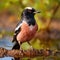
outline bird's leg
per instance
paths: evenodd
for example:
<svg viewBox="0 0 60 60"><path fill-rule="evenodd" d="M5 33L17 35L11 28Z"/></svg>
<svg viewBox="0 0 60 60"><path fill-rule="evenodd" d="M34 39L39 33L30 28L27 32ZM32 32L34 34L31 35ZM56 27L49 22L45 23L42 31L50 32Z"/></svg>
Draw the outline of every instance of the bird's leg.
<svg viewBox="0 0 60 60"><path fill-rule="evenodd" d="M31 44L30 43L30 42L27 43L30 45L30 49L34 50L33 49L33 48Z"/></svg>
<svg viewBox="0 0 60 60"><path fill-rule="evenodd" d="M21 56L23 56L22 51L23 53L22 47L21 49L22 42L19 41L20 48L20 52ZM21 60L22 60L22 58L18 59Z"/></svg>
<svg viewBox="0 0 60 60"><path fill-rule="evenodd" d="M20 50L22 50L21 45L22 44L19 40Z"/></svg>

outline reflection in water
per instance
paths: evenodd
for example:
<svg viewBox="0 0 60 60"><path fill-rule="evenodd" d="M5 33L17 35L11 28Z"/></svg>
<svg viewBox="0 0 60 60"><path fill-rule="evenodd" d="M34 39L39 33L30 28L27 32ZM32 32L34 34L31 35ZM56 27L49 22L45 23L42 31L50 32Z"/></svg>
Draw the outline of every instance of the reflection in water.
<svg viewBox="0 0 60 60"><path fill-rule="evenodd" d="M0 40L0 47L6 48L7 49L11 49L13 45L12 40L11 42L11 37L7 36L1 39Z"/></svg>
<svg viewBox="0 0 60 60"><path fill-rule="evenodd" d="M3 57L5 58L0 58L0 60L11 60L15 58L10 57Z"/></svg>
<svg viewBox="0 0 60 60"><path fill-rule="evenodd" d="M11 37L7 36L1 39L0 40L0 47L6 48L6 49L10 50L12 48L13 44L11 41ZM11 60L12 57L3 57L5 58L0 58L0 60Z"/></svg>

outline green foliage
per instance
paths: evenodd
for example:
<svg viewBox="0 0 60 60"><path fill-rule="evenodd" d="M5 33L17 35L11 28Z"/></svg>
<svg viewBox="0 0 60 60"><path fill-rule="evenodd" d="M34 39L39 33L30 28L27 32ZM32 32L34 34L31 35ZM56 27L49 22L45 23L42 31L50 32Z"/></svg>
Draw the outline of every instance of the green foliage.
<svg viewBox="0 0 60 60"><path fill-rule="evenodd" d="M21 12L23 9L24 8L27 6L31 6L34 7L42 12L41 15L41 16L46 18L50 18L52 14L51 14L50 10L54 8L55 6L56 5L60 3L60 0L4 0L0 1L0 11L5 10L3 9L8 9L13 11L16 12L16 14L17 14L21 13ZM19 13L17 13L17 12L18 12Z"/></svg>

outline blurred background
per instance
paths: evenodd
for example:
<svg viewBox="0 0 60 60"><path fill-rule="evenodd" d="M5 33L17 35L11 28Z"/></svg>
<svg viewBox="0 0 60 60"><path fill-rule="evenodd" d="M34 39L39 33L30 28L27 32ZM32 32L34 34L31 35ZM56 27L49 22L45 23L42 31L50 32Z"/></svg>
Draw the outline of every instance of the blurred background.
<svg viewBox="0 0 60 60"><path fill-rule="evenodd" d="M34 8L39 11L41 11L41 13L40 14L36 14L35 17L36 21L38 25L38 32L37 30L38 33L36 34L40 33L41 30L47 30L45 29L49 27L49 29L54 29L52 28L60 30L60 22L59 24L60 20L60 0L0 0L0 47L6 48L7 49L11 49L14 44L13 42L12 44L12 41L14 30L17 24L20 20L21 13L25 7L29 6ZM60 43L59 39L57 40L53 40L49 39L45 40L47 39L43 40L45 39L39 39L39 37L37 34L38 37L35 37L30 41L32 45L35 49L42 49L49 48L53 50L58 49L60 49ZM57 56L57 59L54 58L56 57L50 56L44 59L46 60L60 60L60 57ZM29 49L30 46L26 43L23 43L22 46L23 49ZM35 57L37 58L33 58L30 60L43 60L43 57ZM3 59L1 60L6 60L10 59L11 60L11 58L6 58L8 57L4 58L0 58L0 60ZM28 58L24 59L22 60L28 60L26 59ZM52 23L50 22L53 21Z"/></svg>

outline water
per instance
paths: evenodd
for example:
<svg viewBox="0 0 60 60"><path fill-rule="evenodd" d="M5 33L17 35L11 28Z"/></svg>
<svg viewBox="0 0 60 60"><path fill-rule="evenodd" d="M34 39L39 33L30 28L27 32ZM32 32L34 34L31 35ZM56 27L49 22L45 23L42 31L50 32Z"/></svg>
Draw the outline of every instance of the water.
<svg viewBox="0 0 60 60"><path fill-rule="evenodd" d="M0 58L0 60L11 60L15 58L12 57L3 57L5 58Z"/></svg>
<svg viewBox="0 0 60 60"><path fill-rule="evenodd" d="M1 39L0 40L0 47L2 47L6 49L11 50L13 45L13 43L11 41L11 37L7 36ZM12 60L14 58L12 57L2 57L4 58L0 58L0 60Z"/></svg>

